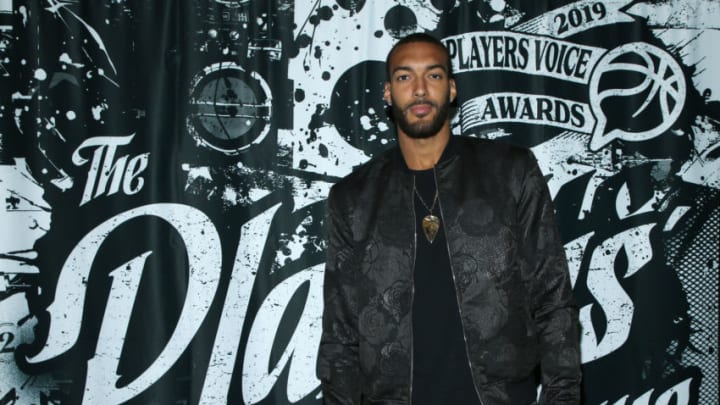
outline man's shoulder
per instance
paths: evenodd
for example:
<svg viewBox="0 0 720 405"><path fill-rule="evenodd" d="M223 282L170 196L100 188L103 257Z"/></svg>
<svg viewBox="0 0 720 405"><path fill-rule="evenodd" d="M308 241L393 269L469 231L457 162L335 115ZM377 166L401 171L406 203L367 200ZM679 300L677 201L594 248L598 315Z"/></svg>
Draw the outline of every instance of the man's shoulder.
<svg viewBox="0 0 720 405"><path fill-rule="evenodd" d="M335 194L341 194L349 192L353 194L379 180L384 176L386 176L396 163L398 153L397 146L383 152L364 163L354 168L352 172L341 179L333 185L332 189Z"/></svg>
<svg viewBox="0 0 720 405"><path fill-rule="evenodd" d="M489 164L514 163L521 161L533 160L533 156L531 150L525 147L500 140L479 138L466 136L456 136L460 153L480 162L484 162Z"/></svg>

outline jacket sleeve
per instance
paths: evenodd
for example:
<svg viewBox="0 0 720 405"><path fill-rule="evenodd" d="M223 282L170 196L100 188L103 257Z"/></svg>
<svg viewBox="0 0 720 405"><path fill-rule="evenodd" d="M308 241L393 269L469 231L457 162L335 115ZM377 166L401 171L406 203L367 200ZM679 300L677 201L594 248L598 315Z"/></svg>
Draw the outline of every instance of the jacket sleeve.
<svg viewBox="0 0 720 405"><path fill-rule="evenodd" d="M545 181L532 153L528 152L519 200L520 223L522 228L523 251L529 273L526 277L528 290L531 297L531 310L538 333L542 390L540 404L579 404L581 376L579 346L578 314L573 295L568 268L563 245L556 223L551 198Z"/></svg>
<svg viewBox="0 0 720 405"><path fill-rule="evenodd" d="M360 404L360 384L361 380L358 357L357 323L356 306L353 299L354 291L351 280L354 269L352 262L353 241L348 216L341 211L335 187L332 187L328 199L328 219L327 223L328 243L323 291L324 305L322 324L322 333L318 355L317 374L320 380L325 404Z"/></svg>

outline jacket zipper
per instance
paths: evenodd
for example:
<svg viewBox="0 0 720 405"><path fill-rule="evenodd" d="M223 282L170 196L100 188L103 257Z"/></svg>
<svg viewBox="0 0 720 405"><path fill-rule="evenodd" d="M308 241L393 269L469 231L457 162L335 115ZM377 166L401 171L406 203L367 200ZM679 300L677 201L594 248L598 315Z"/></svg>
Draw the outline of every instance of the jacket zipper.
<svg viewBox="0 0 720 405"><path fill-rule="evenodd" d="M413 176L413 186L411 190L411 194L412 218L414 231L413 242L413 255L411 271L411 284L410 321L411 325L410 332L410 379L408 404L412 403L413 384L414 376L414 340L413 331L414 327L413 320L414 295L415 291L414 277L417 249L417 219L415 211L415 189L416 185L415 180L415 176Z"/></svg>
<svg viewBox="0 0 720 405"><path fill-rule="evenodd" d="M463 338L465 346L466 357L471 375L474 390L481 405L484 405L478 389L470 358L469 349L465 328L463 321L463 317L461 305L457 290L457 283L453 266L448 234L446 226L444 230L445 233L446 247L448 254L449 263L453 284L460 321ZM433 177L438 195L438 207L442 226L445 226L445 222L440 195L439 196L439 191L435 167L433 167Z"/></svg>

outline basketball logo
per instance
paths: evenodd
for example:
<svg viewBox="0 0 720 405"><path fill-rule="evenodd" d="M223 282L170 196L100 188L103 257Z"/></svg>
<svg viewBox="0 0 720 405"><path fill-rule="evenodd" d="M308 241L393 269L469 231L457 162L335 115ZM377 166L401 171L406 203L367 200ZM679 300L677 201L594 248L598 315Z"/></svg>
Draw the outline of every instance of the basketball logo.
<svg viewBox="0 0 720 405"><path fill-rule="evenodd" d="M590 80L589 93L591 110L596 119L596 123L589 146L592 151L597 151L617 139L632 142L644 141L657 137L671 128L679 117L684 106L686 94L686 84L682 69L672 56L662 49L643 42L634 42L617 47L604 55L598 63Z"/></svg>

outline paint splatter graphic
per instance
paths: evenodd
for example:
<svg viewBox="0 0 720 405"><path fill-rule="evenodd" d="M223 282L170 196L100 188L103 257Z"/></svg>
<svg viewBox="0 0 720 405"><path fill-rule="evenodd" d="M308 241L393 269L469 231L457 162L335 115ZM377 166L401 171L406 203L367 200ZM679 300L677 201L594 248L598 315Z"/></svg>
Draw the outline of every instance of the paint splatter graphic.
<svg viewBox="0 0 720 405"><path fill-rule="evenodd" d="M383 100L386 55L397 39L414 32L433 33L448 46L459 91L452 122L453 133L521 144L534 151L554 199L581 317L586 402L713 403L717 394L717 316L720 165L720 83L717 79L720 8L715 1L522 2L501 0L309 1L204 0L136 3L116 0L89 5L59 0L0 3L0 193L3 197L0 240L0 403L80 403L100 397L109 402L288 403L321 403L321 395L314 371L320 327L322 277L325 249L325 199L332 184L371 158L395 146L394 126Z"/></svg>

